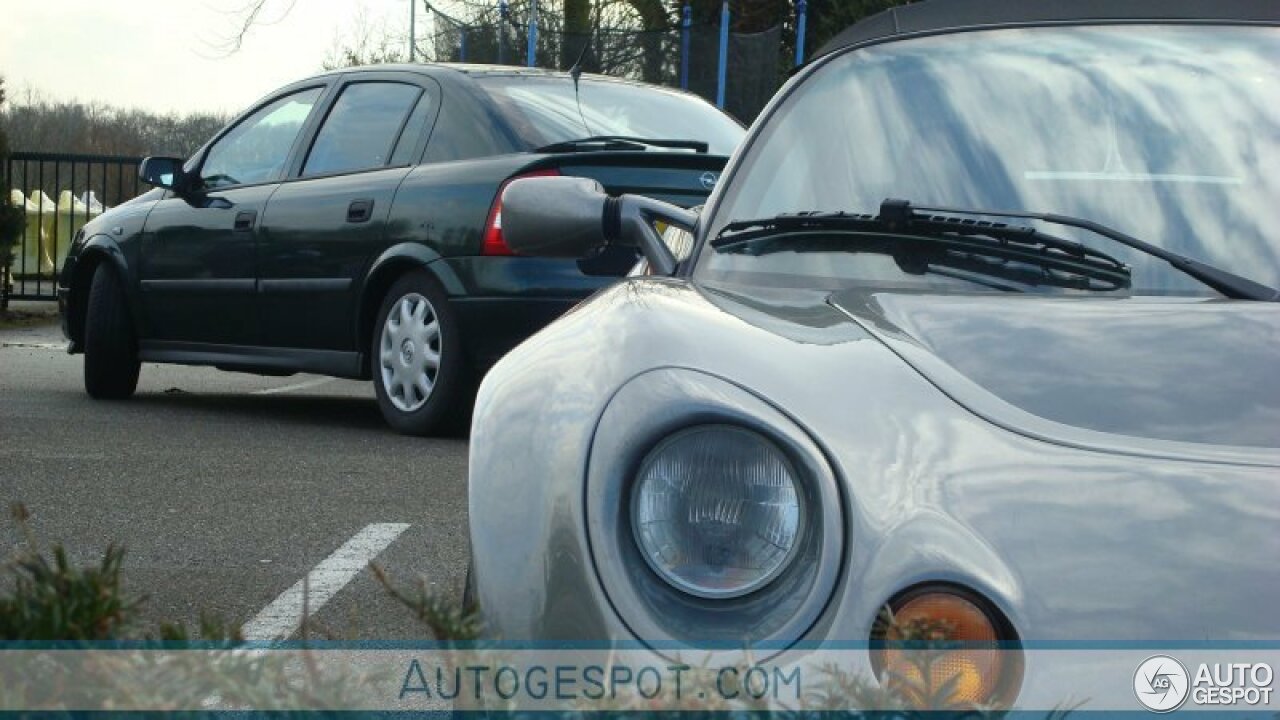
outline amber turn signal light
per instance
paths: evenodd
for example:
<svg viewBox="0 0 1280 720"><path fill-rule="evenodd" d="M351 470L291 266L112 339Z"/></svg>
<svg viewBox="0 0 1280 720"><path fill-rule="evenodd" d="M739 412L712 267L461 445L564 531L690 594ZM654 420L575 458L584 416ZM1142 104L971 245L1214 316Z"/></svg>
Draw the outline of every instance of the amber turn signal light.
<svg viewBox="0 0 1280 720"><path fill-rule="evenodd" d="M1011 702L1021 677L1020 654L1008 625L986 602L972 593L948 586L935 586L906 592L890 603L888 610L878 623L873 639L878 648L873 654L877 671L883 682L914 708L936 710L994 706Z"/></svg>

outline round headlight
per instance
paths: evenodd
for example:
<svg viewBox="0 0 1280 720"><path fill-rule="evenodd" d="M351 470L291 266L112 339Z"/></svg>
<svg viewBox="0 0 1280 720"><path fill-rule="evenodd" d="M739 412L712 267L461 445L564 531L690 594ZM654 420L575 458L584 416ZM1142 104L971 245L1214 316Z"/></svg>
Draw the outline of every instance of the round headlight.
<svg viewBox="0 0 1280 720"><path fill-rule="evenodd" d="M804 516L798 477L791 463L774 444L755 432L731 426L708 425L681 431L661 442L643 461L632 495L632 526L639 548L651 568L666 581L686 593L703 598L730 598L746 595L769 583L787 567L799 543Z"/></svg>

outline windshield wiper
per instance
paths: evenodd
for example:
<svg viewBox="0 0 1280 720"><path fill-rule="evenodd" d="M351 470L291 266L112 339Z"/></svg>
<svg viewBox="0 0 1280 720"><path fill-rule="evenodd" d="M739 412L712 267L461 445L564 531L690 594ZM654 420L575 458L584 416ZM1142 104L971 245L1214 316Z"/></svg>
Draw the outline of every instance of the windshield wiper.
<svg viewBox="0 0 1280 720"><path fill-rule="evenodd" d="M804 230L807 223L814 228L837 229L865 232L887 232L911 234L932 233L945 237L983 237L1021 247L1027 242L1041 244L1041 249L1036 254L1044 258L1058 252L1124 268L1125 274L1129 273L1128 268L1112 257L1076 242L1055 237L1031 228L949 216L956 215L1001 217L1037 220L1086 230L1165 261L1176 269L1229 298L1265 301L1280 301L1280 291L1214 266L1170 251L1093 221L1059 214L934 207L914 207L906 200L886 199L881 205L879 216L838 213L804 213L780 216L762 221L752 220L729 224L711 244L715 248L724 248L766 237L779 231Z"/></svg>
<svg viewBox="0 0 1280 720"><path fill-rule="evenodd" d="M1130 287L1131 269L1118 259L1084 245L1025 227L1013 226L1002 223L915 213L906 201L885 200L878 216L838 212L785 214L765 219L741 221L730 224L709 244L720 251L758 255L789 250L798 252L839 248L890 255L902 271L911 274L937 273L1007 290L1011 287L983 282L981 276L993 277L1031 286L1048 286L1097 291L1114 291Z"/></svg>
<svg viewBox="0 0 1280 720"><path fill-rule="evenodd" d="M710 150L707 142L692 140L647 138L632 136L610 135L599 135L557 142L536 148L533 152L548 153L573 152L587 150L616 150L641 151L649 147L693 150L698 153L705 154Z"/></svg>
<svg viewBox="0 0 1280 720"><path fill-rule="evenodd" d="M919 207L918 211L970 215L980 215L1038 220L1050 223L1084 229L1162 260L1176 269L1229 298L1260 301L1280 301L1280 290L1265 285L1201 261L1184 256L1131 236L1103 224L1088 220L1060 214Z"/></svg>

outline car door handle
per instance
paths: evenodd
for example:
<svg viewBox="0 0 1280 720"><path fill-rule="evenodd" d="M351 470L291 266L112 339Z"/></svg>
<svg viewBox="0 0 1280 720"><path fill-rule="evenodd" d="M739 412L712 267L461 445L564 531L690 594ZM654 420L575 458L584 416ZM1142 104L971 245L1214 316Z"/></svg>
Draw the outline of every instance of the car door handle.
<svg viewBox="0 0 1280 720"><path fill-rule="evenodd" d="M244 232L252 230L257 214L256 210L248 210L237 213L234 224L234 231L239 232Z"/></svg>
<svg viewBox="0 0 1280 720"><path fill-rule="evenodd" d="M373 199L362 199L352 201L348 207L347 216L347 222L352 223L360 223L368 221L371 217L374 203Z"/></svg>

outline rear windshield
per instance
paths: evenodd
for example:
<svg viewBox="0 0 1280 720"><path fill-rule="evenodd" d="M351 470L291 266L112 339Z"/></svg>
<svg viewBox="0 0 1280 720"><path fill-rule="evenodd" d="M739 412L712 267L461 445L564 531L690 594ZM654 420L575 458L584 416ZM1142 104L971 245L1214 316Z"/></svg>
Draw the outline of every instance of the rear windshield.
<svg viewBox="0 0 1280 720"><path fill-rule="evenodd" d="M744 130L736 121L710 104L694 96L657 87L582 78L580 82L581 112L575 99L574 84L570 77L495 76L476 78L521 140L531 149L549 144L597 135L620 135L659 139L704 140L713 154L730 155L744 135Z"/></svg>

